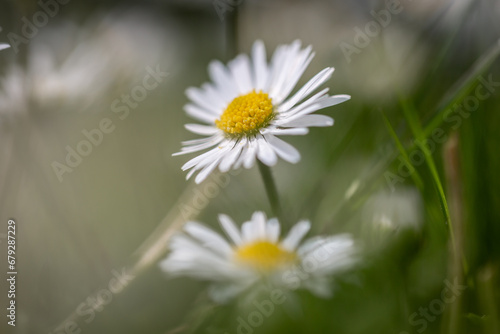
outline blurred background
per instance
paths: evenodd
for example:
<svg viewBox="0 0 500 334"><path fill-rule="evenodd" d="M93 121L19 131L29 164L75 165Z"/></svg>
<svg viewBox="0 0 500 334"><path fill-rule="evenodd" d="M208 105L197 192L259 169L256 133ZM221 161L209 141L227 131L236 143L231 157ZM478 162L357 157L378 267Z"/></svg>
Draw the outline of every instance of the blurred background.
<svg viewBox="0 0 500 334"><path fill-rule="evenodd" d="M150 0L146 1L2 0L0 4L0 43L10 43L12 48L0 51L0 239L2 272L7 272L7 220L16 220L17 309L16 328L7 325L7 280L1 282L2 333L386 333L500 333L500 154L500 67L497 58L500 51L500 0L287 1L271 0ZM194 218L218 229L216 215L225 212L241 224L257 210L271 211L256 167L236 175L212 177L196 188L179 168L189 157L172 157L183 140L194 139L182 126L190 121L183 111L185 88L208 82L207 65L211 59L230 60L236 52L248 52L255 39L263 39L269 56L277 45L300 39L317 53L299 85L327 66L336 67L333 77L327 84L332 94L351 94L352 100L323 112L335 118L334 127L313 129L306 137L285 138L302 152L302 161L293 167L282 160L273 170L289 221L307 218L314 224L310 235L349 232L364 245L363 265L334 279L335 295L326 301L300 291L258 326L247 329L238 326L252 311L236 304L215 305L205 296L206 284L191 279L169 279L159 269L156 262L167 254L161 236L174 223Z"/></svg>

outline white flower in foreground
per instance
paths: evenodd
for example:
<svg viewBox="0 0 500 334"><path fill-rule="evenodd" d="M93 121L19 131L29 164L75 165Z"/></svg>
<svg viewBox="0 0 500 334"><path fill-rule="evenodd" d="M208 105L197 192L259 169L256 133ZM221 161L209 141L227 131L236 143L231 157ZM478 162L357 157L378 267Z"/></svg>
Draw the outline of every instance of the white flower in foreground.
<svg viewBox="0 0 500 334"><path fill-rule="evenodd" d="M183 148L176 155L191 153L213 148L189 161L181 169L186 170L191 169L187 176L191 177L196 171L200 171L195 180L196 184L202 182L217 166L223 172L243 166L248 169L253 166L256 158L269 166L275 165L278 156L291 163L297 163L300 159L300 154L294 147L275 136L280 135L304 135L308 133L308 127L323 127L333 125L333 119L323 115L310 115L315 111L338 104L351 98L347 95L328 96L326 88L309 97L316 89L330 78L335 69L327 67L316 75L294 94L289 96L314 56L310 46L302 50L300 41L296 41L289 45L282 45L277 48L269 65L267 62L265 49L262 41L256 41L253 46L251 59L245 54L239 55L226 66L217 61L213 61L208 68L212 83L205 83L199 88L190 87L185 91L191 102L184 107L188 115L208 125L194 124L185 124L186 129L194 133L208 137L182 142Z"/></svg>
<svg viewBox="0 0 500 334"><path fill-rule="evenodd" d="M265 282L290 289L305 288L319 296L326 297L330 295L329 275L351 267L356 261L357 248L349 235L345 234L327 237L317 237L300 242L310 229L310 223L303 220L294 226L285 238L280 239L280 225L277 219L266 219L264 212L255 212L250 221L244 223L240 231L228 216L220 215L219 220L223 229L231 240L230 242L212 230L196 222L188 222L184 229L187 234L178 234L173 237L170 246L171 252L167 258L160 263L160 267L166 272L174 276L186 276L214 282L209 292L213 300L223 302L246 290L258 282Z"/></svg>

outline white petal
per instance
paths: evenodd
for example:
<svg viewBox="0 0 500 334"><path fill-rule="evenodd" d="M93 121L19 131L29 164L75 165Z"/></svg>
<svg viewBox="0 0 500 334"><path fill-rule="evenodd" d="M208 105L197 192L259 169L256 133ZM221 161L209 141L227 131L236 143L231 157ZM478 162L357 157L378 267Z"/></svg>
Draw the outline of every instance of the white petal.
<svg viewBox="0 0 500 334"><path fill-rule="evenodd" d="M225 257L229 257L233 252L231 247L224 238L223 238L218 234L210 229L198 223L194 222L189 222L185 225L184 229L188 234L202 242L202 246L209 248L215 252Z"/></svg>
<svg viewBox="0 0 500 334"><path fill-rule="evenodd" d="M299 118L291 120L291 121L280 124L284 127L322 127L331 126L334 124L334 120L331 117L323 115L306 115Z"/></svg>
<svg viewBox="0 0 500 334"><path fill-rule="evenodd" d="M283 159L293 164L299 162L301 157L299 151L289 144L278 138L273 135L264 135L267 141L272 147L277 154Z"/></svg>
<svg viewBox="0 0 500 334"><path fill-rule="evenodd" d="M282 135L304 135L308 134L309 130L306 128L275 128L271 129L266 129L266 131L262 131L263 135L268 133L279 136Z"/></svg>
<svg viewBox="0 0 500 334"><path fill-rule="evenodd" d="M244 168L248 169L252 167L255 163L258 146L256 141L254 140L249 140L247 148L245 154L242 153L242 157L244 157L243 164Z"/></svg>
<svg viewBox="0 0 500 334"><path fill-rule="evenodd" d="M207 123L212 125L215 124L215 120L217 119L217 116L206 110L192 104L187 104L189 105L184 106L184 109L187 114L192 117L202 122Z"/></svg>
<svg viewBox="0 0 500 334"><path fill-rule="evenodd" d="M288 76L276 99L276 103L281 103L291 92L295 86L314 57L315 53L311 53L312 48L310 46L300 52L296 57L294 65L288 69Z"/></svg>
<svg viewBox="0 0 500 334"><path fill-rule="evenodd" d="M197 177L195 180L196 183L201 183L206 177L211 172L215 169L220 161L230 148L229 144L224 146L220 146L192 159L185 164L182 168L185 170L190 168L194 168L187 174L186 179L188 179L197 171L202 169L201 176Z"/></svg>
<svg viewBox="0 0 500 334"><path fill-rule="evenodd" d="M290 98L282 104L281 109L285 110L289 109L306 97L318 87L330 78L334 70L333 68L326 68L318 73L311 79L296 93Z"/></svg>
<svg viewBox="0 0 500 334"><path fill-rule="evenodd" d="M239 245L242 243L242 239L239 231L232 219L228 216L223 214L219 214L219 221L223 229L231 240L233 241L235 245Z"/></svg>
<svg viewBox="0 0 500 334"><path fill-rule="evenodd" d="M201 108L205 109L213 115L217 116L221 114L223 110L221 110L221 105L218 106L213 103L214 97L210 96L207 92L195 87L190 87L186 89L186 95Z"/></svg>
<svg viewBox="0 0 500 334"><path fill-rule="evenodd" d="M213 82L217 85L223 87L230 84L229 83L230 73L227 69L224 64L217 60L214 60L209 63L208 69L209 75Z"/></svg>
<svg viewBox="0 0 500 334"><path fill-rule="evenodd" d="M10 46L9 44L1 43L0 44L0 50L6 49L11 47Z"/></svg>
<svg viewBox="0 0 500 334"><path fill-rule="evenodd" d="M220 131L217 127L212 126L208 126L197 124L184 124L185 128L189 131L196 134L203 135L211 135L215 134Z"/></svg>
<svg viewBox="0 0 500 334"><path fill-rule="evenodd" d="M215 161L217 161L217 156L212 155L204 157L204 159L199 162L194 166L192 168L187 174L186 176L186 180L189 180L195 173L199 171L205 167L210 165L211 164Z"/></svg>
<svg viewBox="0 0 500 334"><path fill-rule="evenodd" d="M310 292L318 297L323 298L327 298L331 297L332 294L331 287L330 283L327 277L312 277L307 280L304 280L303 283L304 288L309 290Z"/></svg>
<svg viewBox="0 0 500 334"><path fill-rule="evenodd" d="M264 213L259 211L255 212L252 216L252 220L253 224L254 232L257 238L262 240L266 239L266 217Z"/></svg>
<svg viewBox="0 0 500 334"><path fill-rule="evenodd" d="M269 92L272 87L277 80L279 75L283 73L282 69L284 65L284 60L286 56L286 52L287 48L285 45L279 45L276 49L272 57L268 73L269 75L267 82L266 81L265 91Z"/></svg>
<svg viewBox="0 0 500 334"><path fill-rule="evenodd" d="M220 115L226 108L231 99L226 92L211 83L205 83L201 86L204 91L207 99L206 104L211 104L217 111L217 115Z"/></svg>
<svg viewBox="0 0 500 334"><path fill-rule="evenodd" d="M254 73L254 82L256 91L263 90L268 79L268 70L266 60L266 53L264 45L261 40L257 40L253 45L252 52L253 65Z"/></svg>
<svg viewBox="0 0 500 334"><path fill-rule="evenodd" d="M217 86L221 94L227 102L230 102L238 93L235 82L230 72L221 62L217 61L212 61L209 65L208 69L210 77Z"/></svg>
<svg viewBox="0 0 500 334"><path fill-rule="evenodd" d="M320 109L321 109L338 104L339 104L348 100L352 97L348 96L350 95L340 94L339 95L329 96L328 99L322 100L320 103Z"/></svg>
<svg viewBox="0 0 500 334"><path fill-rule="evenodd" d="M183 141L180 143L184 146L189 146L196 145L200 144L205 143L211 140L214 137L207 137L203 138Z"/></svg>
<svg viewBox="0 0 500 334"><path fill-rule="evenodd" d="M204 161L208 160L212 161L214 157L219 150L219 148L217 147L195 157L184 164L181 168L184 171L190 169Z"/></svg>
<svg viewBox="0 0 500 334"><path fill-rule="evenodd" d="M349 234L343 234L325 238L323 237L317 237L306 241L297 251L302 260L305 261L313 260L318 264L313 274L330 274L334 272L346 269L353 265L357 262L357 255L358 249L352 238Z"/></svg>
<svg viewBox="0 0 500 334"><path fill-rule="evenodd" d="M235 145L228 154L223 157L219 166L219 170L222 172L226 172L230 170L231 167L238 158L244 145L244 143L240 141L240 142L236 143Z"/></svg>
<svg viewBox="0 0 500 334"><path fill-rule="evenodd" d="M162 270L174 276L190 276L199 279L204 279L214 281L219 281L238 280L243 278L241 271L232 263L217 257L207 250L193 254L191 250L186 249L177 251L159 264Z"/></svg>
<svg viewBox="0 0 500 334"><path fill-rule="evenodd" d="M324 89L317 93L300 104L295 106L294 107L290 109L290 105L289 107L285 109L282 103L282 105L278 106L278 110L280 117L292 115L296 112L297 112L328 97L327 93L329 90L329 88L324 88Z"/></svg>
<svg viewBox="0 0 500 334"><path fill-rule="evenodd" d="M199 170L200 169L194 168L192 169L188 172L186 176L186 180L189 180L195 172Z"/></svg>
<svg viewBox="0 0 500 334"><path fill-rule="evenodd" d="M219 255L215 253L210 249L205 248L193 240L182 234L178 234L173 237L169 247L172 251L168 257L160 263L160 267L165 271L173 275L188 275L198 278L214 280L221 280L234 279L242 276L236 269L234 265Z"/></svg>
<svg viewBox="0 0 500 334"><path fill-rule="evenodd" d="M321 236L315 236L317 237L310 238L305 241L304 242L297 250L297 253L302 257L303 257L307 256L310 252L314 251L319 248L324 247L328 241L328 238ZM337 237L339 236L334 236Z"/></svg>
<svg viewBox="0 0 500 334"><path fill-rule="evenodd" d="M277 162L277 156L273 149L271 147L266 141L263 137L257 137L256 141L258 147L257 148L257 155L258 159L268 166L274 166Z"/></svg>
<svg viewBox="0 0 500 334"><path fill-rule="evenodd" d="M222 282L219 284L210 286L208 293L210 297L216 302L220 304L226 303L234 297L240 294L247 289L258 280L257 276L245 277L245 280L241 280L236 283L232 283Z"/></svg>
<svg viewBox="0 0 500 334"><path fill-rule="evenodd" d="M350 99L350 95L337 95L333 96L323 96L317 99L314 104L310 105L309 101L313 100L312 98L298 106L295 107L286 112L280 113L277 119L273 121L273 125L274 124L281 126L297 119L301 117L314 112L321 109L341 103L346 101Z"/></svg>
<svg viewBox="0 0 500 334"><path fill-rule="evenodd" d="M241 54L231 61L228 65L231 72L238 88L239 94L245 94L250 92L253 87L250 69L250 62L248 56L244 54Z"/></svg>
<svg viewBox="0 0 500 334"><path fill-rule="evenodd" d="M267 238L272 242L277 242L280 234L280 225L278 219L274 218L268 220L266 228Z"/></svg>
<svg viewBox="0 0 500 334"><path fill-rule="evenodd" d="M242 234L241 232L243 242L245 243L249 243L255 240L256 238L255 231L253 227L253 223L250 221L248 221L243 223L241 228Z"/></svg>
<svg viewBox="0 0 500 334"><path fill-rule="evenodd" d="M238 169L242 166L244 159L245 161L247 150L248 152L248 147L250 144L250 140L246 141L245 145L242 146L242 149L238 158L233 165L233 169Z"/></svg>
<svg viewBox="0 0 500 334"><path fill-rule="evenodd" d="M209 165L203 168L200 172L196 177L195 179L195 183L198 184L205 180L208 175L216 168L219 163L221 158L219 157Z"/></svg>
<svg viewBox="0 0 500 334"><path fill-rule="evenodd" d="M201 143L197 145L182 147L180 152L174 153L173 156L181 155L195 152L209 148L218 144L224 140L224 137L219 135L215 135L215 136L210 137L210 139ZM186 168L187 169L190 167Z"/></svg>
<svg viewBox="0 0 500 334"><path fill-rule="evenodd" d="M276 68L273 78L273 80L269 88L269 94L273 99L274 103L281 103L281 93L286 82L290 74L290 71L293 71L297 58L297 53L299 52L301 43L298 39L289 45L286 45L283 57L282 64Z"/></svg>
<svg viewBox="0 0 500 334"><path fill-rule="evenodd" d="M320 109L319 107L320 107L319 103L318 103L311 105L299 111L285 115L285 116L274 120L273 123L274 124L278 126L282 126L282 125L291 121L299 118L308 114L310 114Z"/></svg>
<svg viewBox="0 0 500 334"><path fill-rule="evenodd" d="M225 283L227 282L219 284L215 285L215 284L211 285L208 290L208 294L213 301L219 304L225 304L248 288L247 286L239 284L233 283Z"/></svg>
<svg viewBox="0 0 500 334"><path fill-rule="evenodd" d="M290 251L291 251L295 250L298 245L303 237L306 235L310 228L310 222L308 221L301 221L294 226L292 228L285 239L281 242L282 247Z"/></svg>

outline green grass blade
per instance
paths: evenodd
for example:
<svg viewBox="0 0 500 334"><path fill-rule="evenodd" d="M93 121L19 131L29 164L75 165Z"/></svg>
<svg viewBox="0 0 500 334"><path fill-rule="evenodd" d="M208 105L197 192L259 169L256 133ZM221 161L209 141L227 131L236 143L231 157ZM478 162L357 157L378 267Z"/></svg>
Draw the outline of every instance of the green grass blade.
<svg viewBox="0 0 500 334"><path fill-rule="evenodd" d="M449 229L452 245L455 250L455 239L448 206L443 186L438 173L432 154L426 145L421 142L422 141L417 140L416 144L422 151L424 155L426 163L431 173L431 175L439 197L445 219ZM409 124L415 138L422 138L423 132L420 122L419 122L415 108L403 99L400 99L404 114Z"/></svg>
<svg viewBox="0 0 500 334"><path fill-rule="evenodd" d="M383 111L381 111L383 119L389 133L393 139L396 145L406 164L411 165L408 154L396 133L393 128L388 119ZM416 186L421 190L424 188L424 184L420 176L416 170L415 171L415 172L410 174Z"/></svg>
<svg viewBox="0 0 500 334"><path fill-rule="evenodd" d="M427 138L433 130L439 127L442 123L444 119L444 113L454 105L460 103L473 89L477 83L477 77L483 74L497 58L500 54L500 40L498 40L496 44L491 47L486 53L486 54L479 58L472 66L457 82L449 91L438 105L437 110L439 110L437 113L424 129L419 139Z"/></svg>

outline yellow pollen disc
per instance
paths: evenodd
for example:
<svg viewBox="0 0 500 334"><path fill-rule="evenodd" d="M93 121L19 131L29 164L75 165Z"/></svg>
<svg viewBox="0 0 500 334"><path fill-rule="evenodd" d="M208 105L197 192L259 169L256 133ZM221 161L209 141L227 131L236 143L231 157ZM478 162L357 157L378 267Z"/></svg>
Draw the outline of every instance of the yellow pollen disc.
<svg viewBox="0 0 500 334"><path fill-rule="evenodd" d="M296 261L297 256L294 252L290 252L282 248L278 245L267 241L258 241L243 246L236 250L235 259L239 262L253 267L262 271L268 271Z"/></svg>
<svg viewBox="0 0 500 334"><path fill-rule="evenodd" d="M237 97L231 102L221 116L220 119L215 121L215 123L219 129L223 130L227 135L232 137L251 136L257 134L260 129L268 125L274 116L272 101L266 93L252 91L251 93Z"/></svg>

